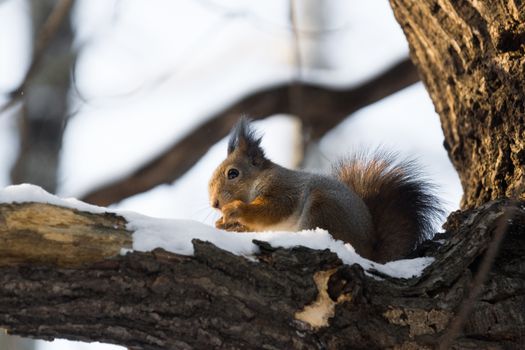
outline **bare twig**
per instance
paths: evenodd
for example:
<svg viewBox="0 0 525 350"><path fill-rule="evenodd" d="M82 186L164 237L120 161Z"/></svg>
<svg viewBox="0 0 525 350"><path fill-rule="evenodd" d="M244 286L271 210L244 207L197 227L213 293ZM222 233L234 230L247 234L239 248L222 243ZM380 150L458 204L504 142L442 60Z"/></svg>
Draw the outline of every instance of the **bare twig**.
<svg viewBox="0 0 525 350"><path fill-rule="evenodd" d="M295 0L290 0L289 6L290 16L290 21L292 29L292 46L293 60L295 71L295 75L290 85L290 110L293 115L300 116L301 112L300 108L301 106L301 92L300 88L302 71L301 49L300 42L300 37L298 31L298 27Z"/></svg>
<svg viewBox="0 0 525 350"><path fill-rule="evenodd" d="M303 66L301 56L301 47L299 29L297 17L297 5L295 0L289 0L289 10L290 22L292 30L291 35L291 48L293 56L293 62L295 70L295 73L290 83L289 92L290 113L300 119L302 112L302 95L300 87L302 78L302 70ZM304 123L301 123L300 131L295 134L299 141L294 151L294 165L299 166L303 163L306 149L309 143L309 138Z"/></svg>
<svg viewBox="0 0 525 350"><path fill-rule="evenodd" d="M160 184L174 181L192 167L212 145L227 135L230 129L240 115L245 114L256 120L278 113L290 113L289 84L285 83L258 91L242 98L225 109L212 116L190 133L168 148L164 152L124 178L104 186L84 196L82 200L105 206L131 196L148 190ZM394 93L418 81L419 77L411 61L407 58L371 80L359 86L345 89L337 89L304 83L300 86L303 102L301 120L312 127L312 138L318 139L355 111Z"/></svg>
<svg viewBox="0 0 525 350"><path fill-rule="evenodd" d="M503 212L498 221L493 238L488 247L478 271L473 281L468 297L462 302L461 307L455 318L450 322L448 329L442 337L439 346L440 350L449 349L459 334L476 301L481 293L487 277L490 272L502 241L509 226L509 222L512 218L516 210L513 201L510 206L505 207Z"/></svg>
<svg viewBox="0 0 525 350"><path fill-rule="evenodd" d="M57 33L60 26L67 17L74 3L74 0L58 0L55 6L38 32L38 36L35 42L33 53L30 65L22 81L17 88L16 88L9 93L9 100L4 105L0 107L0 113L2 113L15 105L23 95L24 90L28 82L32 78L40 64L44 54Z"/></svg>

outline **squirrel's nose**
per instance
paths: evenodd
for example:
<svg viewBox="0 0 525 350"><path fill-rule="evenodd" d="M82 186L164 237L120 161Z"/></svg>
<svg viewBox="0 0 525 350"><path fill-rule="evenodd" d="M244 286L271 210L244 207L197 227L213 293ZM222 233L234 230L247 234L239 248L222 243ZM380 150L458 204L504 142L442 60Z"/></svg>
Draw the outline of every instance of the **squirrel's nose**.
<svg viewBox="0 0 525 350"><path fill-rule="evenodd" d="M214 209L215 208L218 209L219 207L219 201L217 198L213 203L212 205Z"/></svg>

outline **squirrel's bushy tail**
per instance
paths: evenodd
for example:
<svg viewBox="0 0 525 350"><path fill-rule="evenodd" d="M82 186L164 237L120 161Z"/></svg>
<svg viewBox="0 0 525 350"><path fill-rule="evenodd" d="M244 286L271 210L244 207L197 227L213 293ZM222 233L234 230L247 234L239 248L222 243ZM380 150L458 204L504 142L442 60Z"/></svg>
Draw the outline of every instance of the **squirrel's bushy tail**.
<svg viewBox="0 0 525 350"><path fill-rule="evenodd" d="M337 178L348 186L362 198L370 210L374 225L374 255L371 259L380 262L385 262L405 256L415 248L414 242L421 243L424 239L428 238L435 223L444 213L437 198L434 194L435 187L421 176L420 170L413 160L400 160L396 154L383 151L377 151L371 154L363 153L357 154L338 163L335 169L335 174Z"/></svg>

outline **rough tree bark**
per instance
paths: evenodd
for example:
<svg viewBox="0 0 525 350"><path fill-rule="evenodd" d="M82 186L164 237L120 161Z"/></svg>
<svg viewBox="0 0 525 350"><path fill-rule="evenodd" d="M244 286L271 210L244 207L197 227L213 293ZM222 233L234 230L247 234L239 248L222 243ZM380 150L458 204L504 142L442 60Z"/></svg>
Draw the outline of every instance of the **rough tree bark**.
<svg viewBox="0 0 525 350"><path fill-rule="evenodd" d="M419 277L408 280L389 278L373 271L364 272L358 265L346 266L330 251L316 251L301 247L290 249L275 248L259 241L260 252L253 261L221 250L209 243L194 240L195 256L181 256L158 249L149 253L133 252L121 257L120 250L131 246L131 232L126 231L125 220L113 214L91 214L45 204L1 204L0 210L0 326L13 334L48 339L59 337L78 340L110 342L141 349L264 348L268 349L417 348L432 348L439 343L471 283L481 258L501 220L504 210L513 210L500 254L464 329L452 344L456 348L519 348L525 344L525 286L522 257L525 253L525 203L490 202L476 210L456 214L449 219L445 243L428 244L424 252L437 260Z"/></svg>
<svg viewBox="0 0 525 350"><path fill-rule="evenodd" d="M495 198L519 196L524 199L525 162L525 3L517 0L504 1L450 0L390 0L395 16L405 32L410 46L411 56L419 70L426 87L440 116L445 136L445 146L453 163L459 174L464 190L462 207L473 207Z"/></svg>

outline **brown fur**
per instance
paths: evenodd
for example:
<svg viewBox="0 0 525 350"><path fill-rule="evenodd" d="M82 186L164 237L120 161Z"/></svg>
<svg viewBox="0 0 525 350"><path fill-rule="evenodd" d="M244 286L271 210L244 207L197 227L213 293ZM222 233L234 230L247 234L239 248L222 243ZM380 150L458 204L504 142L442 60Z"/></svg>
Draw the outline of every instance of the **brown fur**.
<svg viewBox="0 0 525 350"><path fill-rule="evenodd" d="M371 213L374 226L375 245L373 249L372 260L383 262L406 255L427 237L433 226L435 220L441 216L443 212L436 197L432 194L433 186L422 178L414 161L398 161L398 155L382 151L377 151L370 155L362 153L341 162L335 167L335 176L359 195L364 201Z"/></svg>

